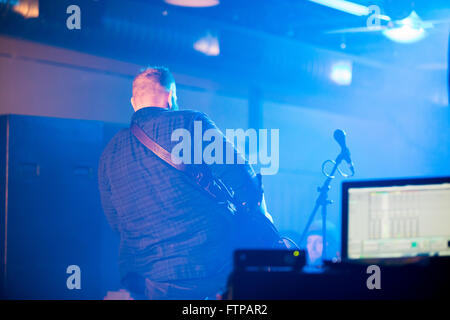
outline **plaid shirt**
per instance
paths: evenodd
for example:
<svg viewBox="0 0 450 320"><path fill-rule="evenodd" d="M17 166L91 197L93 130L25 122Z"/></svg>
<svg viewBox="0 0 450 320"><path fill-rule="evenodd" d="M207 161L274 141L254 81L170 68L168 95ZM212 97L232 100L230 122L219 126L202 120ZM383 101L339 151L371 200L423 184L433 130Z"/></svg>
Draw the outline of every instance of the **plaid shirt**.
<svg viewBox="0 0 450 320"><path fill-rule="evenodd" d="M128 128L120 131L109 143L102 154L99 165L99 186L103 208L110 226L120 234L119 266L122 277L131 271L153 281L177 283L177 281L199 281L217 289L224 285L232 265L232 252L230 237L231 226L230 217L184 175L161 160L137 140ZM135 112L131 121L136 123L155 141L170 152L178 142L171 142L171 133L178 128L188 129L194 138L194 121L201 121L203 132L208 129L219 130L205 114L191 110L175 111L153 107L146 107ZM211 170L245 200L245 191L250 185L250 177L255 173L249 164L211 164ZM224 147L234 152L235 159L240 156L231 144L223 137ZM210 279L215 279L216 285Z"/></svg>

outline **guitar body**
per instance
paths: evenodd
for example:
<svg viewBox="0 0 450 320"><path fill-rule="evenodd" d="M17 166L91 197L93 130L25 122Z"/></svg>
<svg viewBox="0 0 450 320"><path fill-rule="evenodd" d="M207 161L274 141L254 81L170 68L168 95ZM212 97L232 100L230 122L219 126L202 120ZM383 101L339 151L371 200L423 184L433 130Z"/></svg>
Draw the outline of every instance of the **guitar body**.
<svg viewBox="0 0 450 320"><path fill-rule="evenodd" d="M235 249L289 249L287 245L289 242L283 239L274 225L261 209L256 211L246 212L239 212L235 214L235 235L234 237L236 241L234 245Z"/></svg>

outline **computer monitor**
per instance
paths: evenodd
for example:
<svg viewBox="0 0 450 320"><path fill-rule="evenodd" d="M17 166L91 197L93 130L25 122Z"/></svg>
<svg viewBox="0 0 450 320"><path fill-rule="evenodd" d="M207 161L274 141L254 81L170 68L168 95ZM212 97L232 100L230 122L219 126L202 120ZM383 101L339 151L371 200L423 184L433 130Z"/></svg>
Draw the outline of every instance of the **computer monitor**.
<svg viewBox="0 0 450 320"><path fill-rule="evenodd" d="M385 258L401 258L417 256L450 256L450 177L441 177L439 178L416 178L397 180L350 181L342 183L342 258L349 260L357 260Z"/></svg>

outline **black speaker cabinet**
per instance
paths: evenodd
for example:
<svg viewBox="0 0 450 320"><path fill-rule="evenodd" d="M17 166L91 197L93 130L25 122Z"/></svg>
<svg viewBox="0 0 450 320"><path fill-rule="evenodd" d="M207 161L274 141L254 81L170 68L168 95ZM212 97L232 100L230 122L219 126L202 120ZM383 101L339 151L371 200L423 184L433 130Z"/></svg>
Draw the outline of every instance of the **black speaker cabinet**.
<svg viewBox="0 0 450 320"><path fill-rule="evenodd" d="M123 126L93 121L13 115L0 116L0 240L1 272L1 296L5 299L102 299L108 290L114 290L119 284L117 265L118 238L110 229L102 212L97 184L97 172L98 160L105 145L116 132ZM68 279L73 273L69 266L79 266L79 289L67 285Z"/></svg>

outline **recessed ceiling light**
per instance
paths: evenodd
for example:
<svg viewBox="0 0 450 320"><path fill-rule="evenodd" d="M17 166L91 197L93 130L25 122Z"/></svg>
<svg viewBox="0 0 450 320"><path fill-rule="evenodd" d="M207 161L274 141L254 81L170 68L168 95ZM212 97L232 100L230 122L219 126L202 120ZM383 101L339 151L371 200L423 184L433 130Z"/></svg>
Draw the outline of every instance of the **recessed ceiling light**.
<svg viewBox="0 0 450 320"><path fill-rule="evenodd" d="M167 3L173 5L187 7L210 7L215 6L219 4L219 0L163 0Z"/></svg>
<svg viewBox="0 0 450 320"><path fill-rule="evenodd" d="M339 85L347 86L351 84L352 80L352 62L350 61L340 61L335 63L334 63L331 68L330 79L334 82Z"/></svg>
<svg viewBox="0 0 450 320"><path fill-rule="evenodd" d="M218 56L220 53L220 49L218 37L213 35L212 34L208 32L205 36L199 39L195 42L193 46L195 50L200 52L208 56Z"/></svg>

